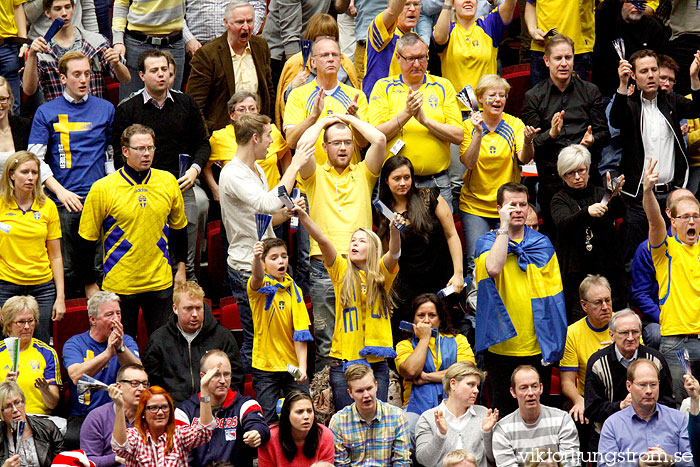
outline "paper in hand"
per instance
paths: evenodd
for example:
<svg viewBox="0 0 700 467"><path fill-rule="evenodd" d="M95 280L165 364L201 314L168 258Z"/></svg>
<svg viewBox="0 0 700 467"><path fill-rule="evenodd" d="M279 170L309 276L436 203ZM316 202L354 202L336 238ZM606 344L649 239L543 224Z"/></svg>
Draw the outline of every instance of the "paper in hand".
<svg viewBox="0 0 700 467"><path fill-rule="evenodd" d="M400 231L402 231L406 228L405 224L401 224L394 222L394 218L394 212L380 200L378 198L373 201L373 206L391 222L393 222L395 227Z"/></svg>
<svg viewBox="0 0 700 467"><path fill-rule="evenodd" d="M19 347L20 343L19 338L13 337L4 338L4 342L9 353L12 364L12 372L18 372L18 365Z"/></svg>
<svg viewBox="0 0 700 467"><path fill-rule="evenodd" d="M259 214L259 212L256 216L256 222L257 228L258 240L261 241L266 231L272 220L272 216L265 214Z"/></svg>
<svg viewBox="0 0 700 467"><path fill-rule="evenodd" d="M676 351L677 358L678 358L685 374L692 375L688 351L684 347Z"/></svg>
<svg viewBox="0 0 700 467"><path fill-rule="evenodd" d="M77 386L78 399L80 404L85 404L85 396L94 392L104 391L108 390L108 385L96 379L85 374L83 374L79 380Z"/></svg>
<svg viewBox="0 0 700 467"><path fill-rule="evenodd" d="M617 38L612 41L614 47L620 60L624 60L625 58L625 46L624 39L622 38Z"/></svg>
<svg viewBox="0 0 700 467"><path fill-rule="evenodd" d="M44 36L47 43L49 43L56 34L66 23L62 18L58 17L52 23L50 27Z"/></svg>
<svg viewBox="0 0 700 467"><path fill-rule="evenodd" d="M308 61L309 56L310 56L312 46L312 42L313 41L301 39L301 48L303 60L303 68L305 68Z"/></svg>
<svg viewBox="0 0 700 467"><path fill-rule="evenodd" d="M479 107L477 99L475 94L471 85L467 85L462 89L457 94L458 99L471 111L479 111Z"/></svg>

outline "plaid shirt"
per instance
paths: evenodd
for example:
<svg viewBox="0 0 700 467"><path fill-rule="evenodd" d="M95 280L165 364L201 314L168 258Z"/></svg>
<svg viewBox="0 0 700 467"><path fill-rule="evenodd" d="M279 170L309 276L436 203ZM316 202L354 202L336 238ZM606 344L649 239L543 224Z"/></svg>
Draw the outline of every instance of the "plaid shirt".
<svg viewBox="0 0 700 467"><path fill-rule="evenodd" d="M125 458L125 467L187 467L190 451L210 441L216 424L215 417L209 425L202 425L199 420L191 425L181 425L177 426L173 436L173 447L166 455L164 451L167 443L167 432L163 433L157 440L151 439L150 432L146 433L145 442L136 427L127 428L127 441L122 445L118 444L113 437L111 443L115 455Z"/></svg>
<svg viewBox="0 0 700 467"><path fill-rule="evenodd" d="M90 58L91 70L91 75L88 94L104 99L108 99L107 87L104 80L105 75L114 76L112 65L105 58L105 52L110 46L106 39L100 44L95 46L83 38L83 32L75 26L75 40L69 48L65 49L54 40L49 43L49 53L39 53L37 63L38 76L47 102L61 96L65 90L61 82L58 67L58 62L63 55L70 51L78 51ZM127 63L121 57L122 63Z"/></svg>
<svg viewBox="0 0 700 467"><path fill-rule="evenodd" d="M408 423L401 409L377 400L377 409L375 417L368 423L360 415L354 403L346 407L332 417L329 427L334 434L335 446L335 466L359 466L366 467L403 466L407 467L411 465L410 438Z"/></svg>

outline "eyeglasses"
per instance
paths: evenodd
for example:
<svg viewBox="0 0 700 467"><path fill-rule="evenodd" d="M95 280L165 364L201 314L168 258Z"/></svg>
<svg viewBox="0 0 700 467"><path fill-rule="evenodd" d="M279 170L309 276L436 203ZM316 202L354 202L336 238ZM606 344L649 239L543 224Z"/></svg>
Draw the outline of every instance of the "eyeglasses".
<svg viewBox="0 0 700 467"><path fill-rule="evenodd" d="M128 146L129 148L133 150L139 154L143 154L147 152L153 153L156 149L156 147L154 146L144 146L136 147Z"/></svg>
<svg viewBox="0 0 700 467"><path fill-rule="evenodd" d="M33 317L32 319L26 320L19 320L14 322L14 324L20 328L23 328L28 325L31 326L35 325L36 321Z"/></svg>
<svg viewBox="0 0 700 467"><path fill-rule="evenodd" d="M640 336L641 335L641 331L637 330L631 330L627 331L612 331L616 334L626 337L631 337L635 338Z"/></svg>
<svg viewBox="0 0 700 467"><path fill-rule="evenodd" d="M596 307L601 307L604 303L609 306L611 306L612 302L611 298L604 298L606 299L601 299L593 301L591 301L584 299L582 300Z"/></svg>
<svg viewBox="0 0 700 467"><path fill-rule="evenodd" d="M11 411L16 409L18 410L25 405L25 401L19 400L17 401L11 402L6 405L1 409L4 411Z"/></svg>
<svg viewBox="0 0 700 467"><path fill-rule="evenodd" d="M334 141L328 141L327 144L333 147L339 148L342 144L346 147L352 146L351 145L353 144L353 140L338 140Z"/></svg>
<svg viewBox="0 0 700 467"><path fill-rule="evenodd" d="M0 104L6 104L10 101L10 97L0 97Z"/></svg>
<svg viewBox="0 0 700 467"><path fill-rule="evenodd" d="M133 388L139 388L137 387L142 386L145 388L149 388L151 384L147 381L133 380L121 380L118 382L123 383L127 383Z"/></svg>
<svg viewBox="0 0 700 467"><path fill-rule="evenodd" d="M666 82L673 85L677 81L673 78L663 76L665 77L660 77L659 80L661 82Z"/></svg>
<svg viewBox="0 0 700 467"><path fill-rule="evenodd" d="M576 174L580 177L584 177L588 172L588 168L580 168L582 169L578 169L570 171L564 174L565 179L566 178L573 178Z"/></svg>
<svg viewBox="0 0 700 467"><path fill-rule="evenodd" d="M644 383L636 383L632 383L640 389L644 390L648 388L653 390L658 388L659 384L658 382Z"/></svg>
<svg viewBox="0 0 700 467"><path fill-rule="evenodd" d="M399 53L398 54L400 58L401 56L401 58L409 63L415 63L413 62L421 63L425 63L428 61L428 57L426 56L406 57Z"/></svg>
<svg viewBox="0 0 700 467"><path fill-rule="evenodd" d="M681 216L677 216L675 217L674 218L683 222L687 222L691 220L696 221L700 221L700 215L685 215Z"/></svg>
<svg viewBox="0 0 700 467"><path fill-rule="evenodd" d="M154 414L159 413L157 412L162 411L165 413L169 412L171 406L167 405L150 405L145 408L150 412Z"/></svg>

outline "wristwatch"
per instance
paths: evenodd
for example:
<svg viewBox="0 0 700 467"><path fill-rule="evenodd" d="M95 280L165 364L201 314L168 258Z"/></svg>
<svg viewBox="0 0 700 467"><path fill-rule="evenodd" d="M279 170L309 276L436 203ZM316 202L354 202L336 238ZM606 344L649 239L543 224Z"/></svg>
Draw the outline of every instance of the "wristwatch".
<svg viewBox="0 0 700 467"><path fill-rule="evenodd" d="M118 350L117 348L117 353L123 353L126 349L124 345L122 344Z"/></svg>
<svg viewBox="0 0 700 467"><path fill-rule="evenodd" d="M200 396L200 402L205 403L210 403L211 401L211 397L209 396Z"/></svg>
<svg viewBox="0 0 700 467"><path fill-rule="evenodd" d="M497 235L508 235L508 230L506 229L497 229Z"/></svg>

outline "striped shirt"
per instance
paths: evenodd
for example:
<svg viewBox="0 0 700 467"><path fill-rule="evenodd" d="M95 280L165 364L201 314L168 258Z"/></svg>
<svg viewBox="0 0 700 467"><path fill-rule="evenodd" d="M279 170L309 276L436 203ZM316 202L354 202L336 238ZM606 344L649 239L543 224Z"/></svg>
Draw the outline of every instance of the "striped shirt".
<svg viewBox="0 0 700 467"><path fill-rule="evenodd" d="M540 405L540 414L536 422L532 424L526 424L521 415L520 410L516 410L499 421L493 429L492 448L497 467L520 465L526 465L528 453L535 448L550 449L554 452L558 452L562 456L563 466L579 466L579 441L576 427L570 415L566 412L556 408Z"/></svg>
<svg viewBox="0 0 700 467"><path fill-rule="evenodd" d="M410 437L408 423L401 409L377 400L377 409L375 417L369 422L365 421L358 412L355 402L338 412L332 417L329 427L334 434L335 446L335 466L360 466L364 467L405 466L411 466Z"/></svg>
<svg viewBox="0 0 700 467"><path fill-rule="evenodd" d="M184 26L185 0L115 0L113 10L113 40L114 44L124 43L124 33L126 28L133 31L138 31L144 34L153 35L168 34L182 30Z"/></svg>

